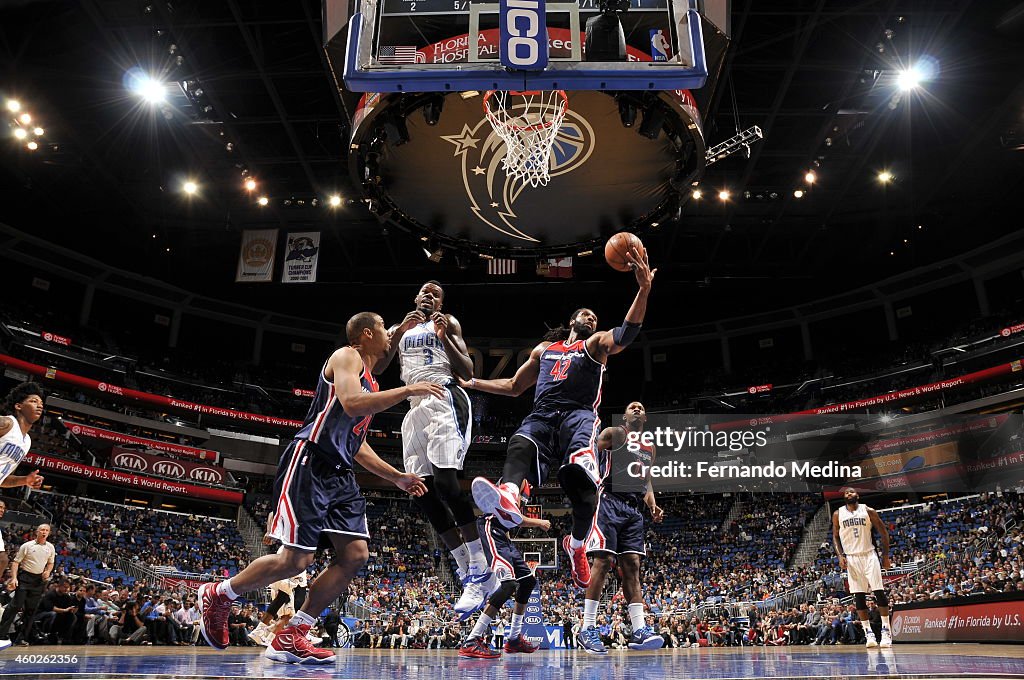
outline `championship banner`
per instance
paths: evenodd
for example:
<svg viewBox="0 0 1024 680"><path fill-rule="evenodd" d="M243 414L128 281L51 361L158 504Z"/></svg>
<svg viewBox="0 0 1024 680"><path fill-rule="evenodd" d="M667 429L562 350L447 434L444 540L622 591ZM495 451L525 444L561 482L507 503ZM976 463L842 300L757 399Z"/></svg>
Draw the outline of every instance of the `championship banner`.
<svg viewBox="0 0 1024 680"><path fill-rule="evenodd" d="M154 493L170 494L224 503L241 504L244 496L241 492L189 484L106 469L35 453L29 452L22 461L26 464L40 467L57 473L70 475L90 481L116 485Z"/></svg>
<svg viewBox="0 0 1024 680"><path fill-rule="evenodd" d="M143 392L87 378L55 369L34 364L6 355L0 354L0 364L35 375L84 388L136 400L144 403L201 414L217 416L255 423L297 430L302 427L304 421L275 417L200 404L196 403Z"/></svg>
<svg viewBox="0 0 1024 680"><path fill-rule="evenodd" d="M932 642L1019 642L1024 639L1024 599L1010 599L1013 595L1001 594L989 597L979 596L957 598L939 606L899 605L892 615L892 634L895 641L903 643Z"/></svg>
<svg viewBox="0 0 1024 680"><path fill-rule="evenodd" d="M278 232L277 228L264 230L243 230L240 253L236 277L236 282L272 282Z"/></svg>
<svg viewBox="0 0 1024 680"><path fill-rule="evenodd" d="M282 277L282 283L311 283L316 281L320 240L320 232L299 232L288 234L286 257Z"/></svg>
<svg viewBox="0 0 1024 680"><path fill-rule="evenodd" d="M187 457L218 463L220 459L220 454L214 451L166 442L142 438L62 420L62 424L73 434L77 436L107 441L118 444L125 444L143 446L150 449Z"/></svg>
<svg viewBox="0 0 1024 680"><path fill-rule="evenodd" d="M196 463L165 458L129 449L114 447L112 451L111 464L116 467L139 473L144 473L207 484L222 485L227 482L227 474L225 469L217 465Z"/></svg>

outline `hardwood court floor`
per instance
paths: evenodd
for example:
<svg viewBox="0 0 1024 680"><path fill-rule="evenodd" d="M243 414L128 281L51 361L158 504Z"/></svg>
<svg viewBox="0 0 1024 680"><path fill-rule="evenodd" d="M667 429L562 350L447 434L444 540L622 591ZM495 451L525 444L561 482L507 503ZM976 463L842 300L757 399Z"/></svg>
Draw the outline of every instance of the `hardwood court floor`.
<svg viewBox="0 0 1024 680"><path fill-rule="evenodd" d="M512 655L496 661L459 659L454 650L340 650L333 665L304 667L276 663L263 658L261 648L232 648L222 653L205 647L45 647L11 648L0 653L0 677L60 680L64 678L134 680L269 678L343 678L347 680L438 680L457 677L472 680L598 680L610 679L643 680L762 678L766 679L843 678L899 679L1024 678L1024 645L945 644L941 645L898 645L892 650L867 650L861 647L827 647L683 649L640 652L613 650L603 658L576 651L543 651L530 655Z"/></svg>

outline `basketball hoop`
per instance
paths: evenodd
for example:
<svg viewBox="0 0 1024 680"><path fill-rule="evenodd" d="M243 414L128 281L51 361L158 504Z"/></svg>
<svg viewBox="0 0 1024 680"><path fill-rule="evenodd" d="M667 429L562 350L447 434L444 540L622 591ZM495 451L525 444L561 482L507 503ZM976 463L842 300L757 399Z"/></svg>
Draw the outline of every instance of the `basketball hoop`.
<svg viewBox="0 0 1024 680"><path fill-rule="evenodd" d="M485 92L483 107L489 121L496 132L506 145L506 154L503 160L503 167L509 177L529 184L534 187L547 185L550 179L550 163L552 147L568 108L568 99L564 90L536 91L510 91L493 90Z"/></svg>

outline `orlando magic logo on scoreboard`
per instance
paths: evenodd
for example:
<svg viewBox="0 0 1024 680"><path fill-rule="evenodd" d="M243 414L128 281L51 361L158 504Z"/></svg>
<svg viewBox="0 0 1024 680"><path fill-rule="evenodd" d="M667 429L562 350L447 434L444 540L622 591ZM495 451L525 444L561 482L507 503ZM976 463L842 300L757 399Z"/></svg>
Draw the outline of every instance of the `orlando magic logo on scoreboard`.
<svg viewBox="0 0 1024 680"><path fill-rule="evenodd" d="M542 0L500 0L499 16L501 64L507 68L518 70L544 70L548 65L548 38L545 6Z"/></svg>

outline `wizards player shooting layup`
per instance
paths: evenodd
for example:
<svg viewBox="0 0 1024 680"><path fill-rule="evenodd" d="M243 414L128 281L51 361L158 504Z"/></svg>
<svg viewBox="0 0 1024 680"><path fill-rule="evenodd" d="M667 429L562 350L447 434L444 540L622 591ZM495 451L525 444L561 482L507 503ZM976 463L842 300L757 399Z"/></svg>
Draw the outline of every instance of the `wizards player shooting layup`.
<svg viewBox="0 0 1024 680"><path fill-rule="evenodd" d="M483 513L495 515L506 527L518 526L522 521L519 505L519 489L524 478L537 488L543 483L551 465L559 464L558 478L572 505L573 524L571 534L563 539L563 546L570 557L573 581L583 589L590 583L590 569L583 544L591 528L601 478L594 444L600 427L597 412L600 401L603 374L608 357L621 351L638 337L655 271L650 269L646 254L633 249L626 257L634 270L639 290L621 326L611 331L596 332L597 316L589 309L579 309L570 318L571 328L551 331L512 378L496 380L470 380L469 387L495 394L517 396L536 384L533 410L510 440L501 482L498 486L479 476L472 484L473 497Z"/></svg>

